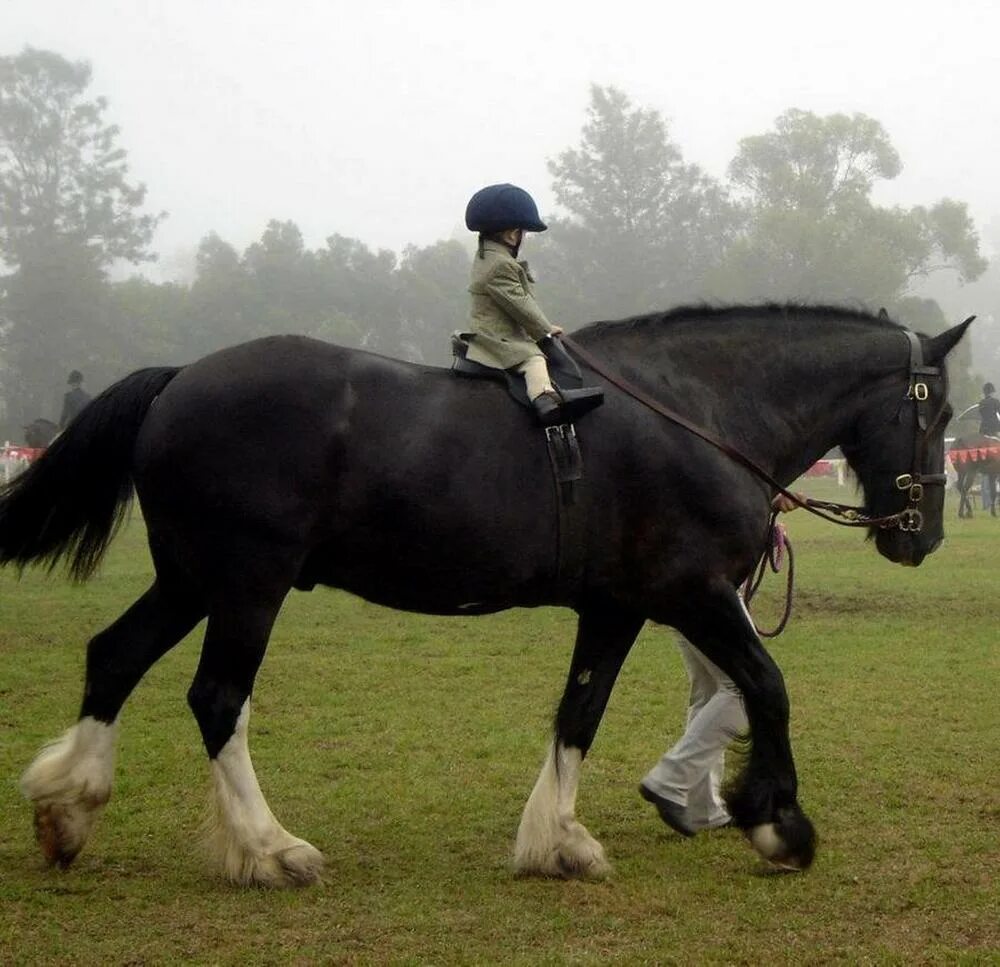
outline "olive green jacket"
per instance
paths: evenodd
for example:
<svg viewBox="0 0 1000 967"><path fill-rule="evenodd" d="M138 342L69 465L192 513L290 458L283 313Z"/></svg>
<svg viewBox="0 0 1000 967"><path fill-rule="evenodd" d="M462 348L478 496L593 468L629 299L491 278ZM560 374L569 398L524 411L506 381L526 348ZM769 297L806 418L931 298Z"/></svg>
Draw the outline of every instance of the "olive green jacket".
<svg viewBox="0 0 1000 967"><path fill-rule="evenodd" d="M469 289L472 299L470 327L473 334L467 355L470 360L495 368L508 369L518 366L533 356L543 355L536 343L554 329L532 296L532 281L525 264L518 262L502 244L487 240L483 246L483 258L477 253L473 260Z"/></svg>

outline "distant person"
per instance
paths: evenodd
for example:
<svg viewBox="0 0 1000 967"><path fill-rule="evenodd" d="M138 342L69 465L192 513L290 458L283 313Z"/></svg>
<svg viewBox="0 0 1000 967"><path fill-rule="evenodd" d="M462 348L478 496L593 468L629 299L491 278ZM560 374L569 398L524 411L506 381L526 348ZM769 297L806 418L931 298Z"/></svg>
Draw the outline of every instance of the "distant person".
<svg viewBox="0 0 1000 967"><path fill-rule="evenodd" d="M983 398L978 405L980 421L980 427L979 431L981 435L994 436L1000 435L1000 402L994 397L995 388L992 383L988 382L983 385Z"/></svg>
<svg viewBox="0 0 1000 967"><path fill-rule="evenodd" d="M528 397L541 424L547 426L569 421L601 403L603 392L597 388L575 390L560 394L551 383L546 357L538 345L543 339L561 334L563 330L549 321L534 298L532 277L525 262L516 260L526 232L543 232L548 228L541 220L535 203L528 192L510 183L487 186L474 194L467 205L465 218L468 229L479 234L477 254L473 262L469 291L472 297L470 326L472 333L467 354L469 360L488 367L516 372L524 377Z"/></svg>
<svg viewBox="0 0 1000 967"><path fill-rule="evenodd" d="M690 693L685 733L641 781L639 789L642 798L654 805L664 823L688 838L703 830L727 827L732 821L721 794L726 749L736 737L745 733L749 725L740 691L726 674L685 639L681 638L677 643L689 677ZM783 513L792 511L805 502L805 496L796 493L795 500L779 493L772 502L772 509ZM753 624L744 605L748 623Z"/></svg>
<svg viewBox="0 0 1000 967"><path fill-rule="evenodd" d="M983 385L983 398L978 404L980 423L979 431L981 436L995 437L1000 436L1000 402L994 396L995 388L992 383L988 382ZM996 481L996 474L982 473L980 480L980 493L982 509L993 511L995 499Z"/></svg>
<svg viewBox="0 0 1000 967"><path fill-rule="evenodd" d="M71 389L64 394L62 413L59 424L60 429L64 429L87 404L91 400L91 396L82 388L83 376L79 370L72 370L67 381Z"/></svg>

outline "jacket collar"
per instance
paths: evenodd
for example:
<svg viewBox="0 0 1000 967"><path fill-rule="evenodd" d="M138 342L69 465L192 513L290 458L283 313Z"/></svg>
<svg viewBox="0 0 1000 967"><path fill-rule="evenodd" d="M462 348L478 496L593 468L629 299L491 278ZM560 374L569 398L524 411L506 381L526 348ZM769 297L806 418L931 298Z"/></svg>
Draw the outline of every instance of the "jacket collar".
<svg viewBox="0 0 1000 967"><path fill-rule="evenodd" d="M496 253L511 259L514 258L511 253L509 248L504 244L488 239L483 242L484 252Z"/></svg>

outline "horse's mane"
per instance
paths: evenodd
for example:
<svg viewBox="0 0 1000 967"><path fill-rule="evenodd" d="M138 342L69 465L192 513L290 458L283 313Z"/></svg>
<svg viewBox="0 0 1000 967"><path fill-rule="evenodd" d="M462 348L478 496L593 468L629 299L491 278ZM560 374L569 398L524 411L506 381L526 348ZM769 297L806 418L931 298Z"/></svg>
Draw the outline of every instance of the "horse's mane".
<svg viewBox="0 0 1000 967"><path fill-rule="evenodd" d="M625 329L644 329L665 327L679 323L714 320L727 321L745 321L749 317L762 320L793 317L806 322L824 323L834 319L855 321L882 328L901 329L900 325L884 315L877 315L859 308L823 304L766 302L768 303L715 305L705 303L679 306L666 311L644 314L618 320L592 322L578 330L578 334L598 334Z"/></svg>

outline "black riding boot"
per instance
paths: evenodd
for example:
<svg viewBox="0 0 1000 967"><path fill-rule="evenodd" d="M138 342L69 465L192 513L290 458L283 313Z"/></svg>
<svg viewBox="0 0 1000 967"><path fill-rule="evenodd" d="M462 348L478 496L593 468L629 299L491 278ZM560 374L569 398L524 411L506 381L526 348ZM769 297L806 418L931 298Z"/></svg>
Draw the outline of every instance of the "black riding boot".
<svg viewBox="0 0 1000 967"><path fill-rule="evenodd" d="M574 422L591 410L601 405L604 398L603 390L599 386L574 390L546 391L531 401L540 425L551 426Z"/></svg>
<svg viewBox="0 0 1000 967"><path fill-rule="evenodd" d="M544 427L557 425L562 422L561 413L561 397L554 391L547 391L532 399L532 405L540 425Z"/></svg>

